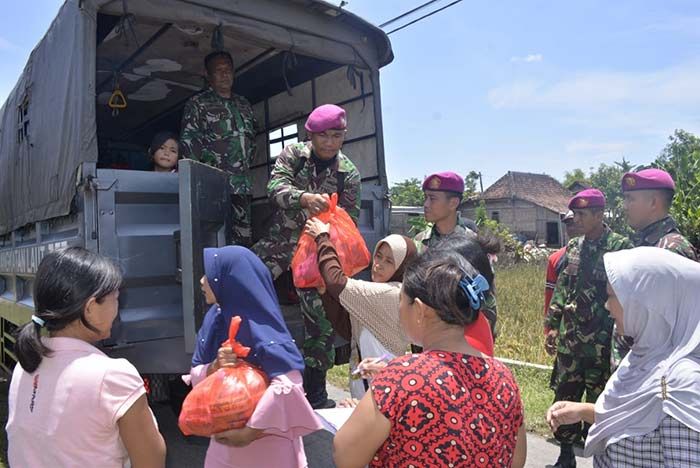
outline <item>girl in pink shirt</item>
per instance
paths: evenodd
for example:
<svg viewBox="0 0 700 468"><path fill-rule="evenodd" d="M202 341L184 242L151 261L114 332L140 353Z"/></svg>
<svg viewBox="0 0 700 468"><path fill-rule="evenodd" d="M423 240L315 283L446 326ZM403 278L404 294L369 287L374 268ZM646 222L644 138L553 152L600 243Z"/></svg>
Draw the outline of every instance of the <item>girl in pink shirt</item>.
<svg viewBox="0 0 700 468"><path fill-rule="evenodd" d="M220 347L228 337L228 329L233 316L239 316L243 319L236 338L242 345L252 348L246 361L262 369L270 379L270 384L245 427L217 434L211 439L205 462L205 468L257 468L262 466L280 468L303 468L308 466L301 437L322 428L304 394L302 379L304 361L284 322L270 273L260 259L247 249L236 245L217 249L204 249L205 276L201 280L207 303L213 305L206 315L199 331L190 374L192 384L196 386L208 375L225 366L234 364L236 359L230 347Z"/></svg>
<svg viewBox="0 0 700 468"><path fill-rule="evenodd" d="M108 337L118 312L118 298L122 277L118 267L106 258L76 246L50 253L44 257L36 274L33 294L35 311L30 322L21 327L16 338L15 352L19 362L14 369L9 392L9 414L6 429L8 440L9 464L14 467L84 467L121 468L130 462L132 468L165 466L165 445L147 403L143 382L134 366L124 359L110 359L92 344ZM41 337L42 328L47 330L48 336Z"/></svg>

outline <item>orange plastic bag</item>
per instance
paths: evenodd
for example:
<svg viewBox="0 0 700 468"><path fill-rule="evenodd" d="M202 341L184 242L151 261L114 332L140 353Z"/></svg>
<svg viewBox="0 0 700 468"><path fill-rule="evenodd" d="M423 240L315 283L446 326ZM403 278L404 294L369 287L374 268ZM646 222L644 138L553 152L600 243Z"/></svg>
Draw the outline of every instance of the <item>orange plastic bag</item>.
<svg viewBox="0 0 700 468"><path fill-rule="evenodd" d="M337 205L339 196L335 193L331 195L329 209L315 217L326 223L330 223L330 238L337 252L341 266L345 275L351 277L363 270L370 264L371 256L361 235L353 220L343 208ZM297 288L317 288L325 286L318 267L316 242L312 237L302 232L291 265L294 283Z"/></svg>
<svg viewBox="0 0 700 468"><path fill-rule="evenodd" d="M235 366L222 368L210 375L192 390L185 399L178 421L179 428L186 435L209 436L232 429L243 428L253 413L258 402L268 386L268 380L265 373L240 359ZM229 339L221 346L231 346L237 357L244 358L249 354L250 348L243 346L235 340L242 319L237 316L232 318L229 333Z"/></svg>

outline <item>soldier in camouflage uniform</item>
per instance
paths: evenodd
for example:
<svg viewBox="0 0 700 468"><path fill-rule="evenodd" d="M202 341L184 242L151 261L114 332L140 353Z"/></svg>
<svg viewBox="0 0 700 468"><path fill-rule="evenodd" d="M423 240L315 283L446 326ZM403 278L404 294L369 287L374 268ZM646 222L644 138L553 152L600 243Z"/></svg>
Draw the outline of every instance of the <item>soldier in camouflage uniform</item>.
<svg viewBox="0 0 700 468"><path fill-rule="evenodd" d="M322 213L328 206L329 194L339 193L339 203L357 223L359 218L361 199L361 181L359 172L349 158L340 151L345 135L346 121L345 112L339 106L325 105L314 110L310 115L305 126L312 142L292 144L286 147L276 161L268 186L268 194L271 201L276 207L273 222L268 235L257 242L252 249L268 267L275 279L289 269L293 254L307 218ZM326 387L326 372L334 364L334 331L325 314L319 293L315 289L298 290L305 324L305 341L303 345L306 366L304 380L307 397L314 408L334 406L334 402L327 399Z"/></svg>
<svg viewBox="0 0 700 468"><path fill-rule="evenodd" d="M464 187L464 179L456 173L448 171L430 175L424 181L422 187L425 199L424 204L424 217L431 225L416 235L413 239L419 253L431 248L449 246L451 241L463 236L475 236L478 228L472 220L462 220L458 210L463 197ZM497 312L496 298L491 290L486 295L486 299L481 309L488 318L495 338L495 327ZM422 348L412 345L412 352L421 352Z"/></svg>
<svg viewBox="0 0 700 468"><path fill-rule="evenodd" d="M604 253L634 247L628 239L611 231L603 222L605 199L602 193L595 189L589 189L581 192L571 199L568 207L574 211L574 221L584 234L569 241L564 258L563 270L559 276L545 322L545 327L550 330L547 335L546 350L551 355L557 353L550 386L555 392L555 401L580 401L585 391L587 402L594 402L602 391L610 375L610 353L613 322L604 306L607 299L606 285L607 281L603 260ZM561 446L561 453L554 468L576 467L573 446L583 436L580 424L559 427L555 435Z"/></svg>
<svg viewBox="0 0 700 468"><path fill-rule="evenodd" d="M654 246L669 250L690 259L697 261L696 251L690 242L681 234L675 221L669 214L675 191L675 184L669 173L659 169L647 169L636 172L631 172L624 175L621 181L622 189L624 196L624 207L628 223L635 231L632 240L635 246ZM612 365L614 370L630 350L633 340L629 337L614 334Z"/></svg>
<svg viewBox="0 0 700 468"><path fill-rule="evenodd" d="M476 234L477 228L472 220L462 220L458 211L464 191L464 180L457 174L453 172L443 172L431 175L425 179L422 188L425 196L424 209L425 220L432 224L416 235L414 240L419 253L427 248L436 246L440 241L456 236Z"/></svg>
<svg viewBox="0 0 700 468"><path fill-rule="evenodd" d="M182 157L192 159L222 170L230 174L231 194L234 220L233 227L233 242L238 245L251 246L251 193L250 167L256 151L255 138L255 122L251 105L244 97L232 93L232 88L234 75L233 60L227 52L219 51L209 54L205 59L206 76L211 87L189 99L184 109L180 142Z"/></svg>

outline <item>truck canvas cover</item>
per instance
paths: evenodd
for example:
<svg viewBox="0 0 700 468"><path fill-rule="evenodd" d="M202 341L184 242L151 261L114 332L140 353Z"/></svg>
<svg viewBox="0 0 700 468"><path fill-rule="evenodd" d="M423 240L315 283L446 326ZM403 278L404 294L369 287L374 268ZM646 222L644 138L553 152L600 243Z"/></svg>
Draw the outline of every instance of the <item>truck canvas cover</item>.
<svg viewBox="0 0 700 468"><path fill-rule="evenodd" d="M394 58L388 40L380 30L349 13L325 2L305 0L280 1L270 0L67 0L44 37L33 51L19 80L0 110L0 222L0 235L28 224L69 214L79 178L81 163L98 161L98 125L107 109L104 101L111 93L115 79L127 84L168 70L169 63L156 61L135 63L135 55L150 47L168 48L169 42L181 47L196 43L196 36L202 29L219 31L228 50L231 44L240 44L239 49L232 50L239 74L256 71L255 65L265 65L275 53L286 68L295 55L374 72ZM181 70L172 88L173 107L183 104L175 98L202 89L202 51L196 49L173 66ZM127 96L131 106L141 105L146 112L150 101L167 91L167 79L145 84ZM255 104L257 92L260 101L269 90L256 89L254 77L249 76L243 93ZM105 129L106 138L138 134L138 123L125 121L116 135ZM382 161L375 176L385 180ZM106 63L100 52L113 52ZM117 46L123 40L133 43L127 48ZM119 55L127 49L134 55Z"/></svg>

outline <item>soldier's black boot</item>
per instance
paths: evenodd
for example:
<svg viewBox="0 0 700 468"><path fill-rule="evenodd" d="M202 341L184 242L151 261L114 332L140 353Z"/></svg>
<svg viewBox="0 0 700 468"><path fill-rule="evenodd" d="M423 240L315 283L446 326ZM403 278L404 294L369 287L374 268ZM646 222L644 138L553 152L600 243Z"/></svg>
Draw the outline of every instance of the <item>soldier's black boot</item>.
<svg viewBox="0 0 700 468"><path fill-rule="evenodd" d="M326 373L327 371L309 367L307 366L304 371L303 385L306 395L306 397L313 409L335 408L335 401L328 399L326 388Z"/></svg>
<svg viewBox="0 0 700 468"><path fill-rule="evenodd" d="M573 449L573 445L561 443L560 448L560 453L559 457L557 461L553 466L553 468L576 468L576 462L575 455Z"/></svg>

